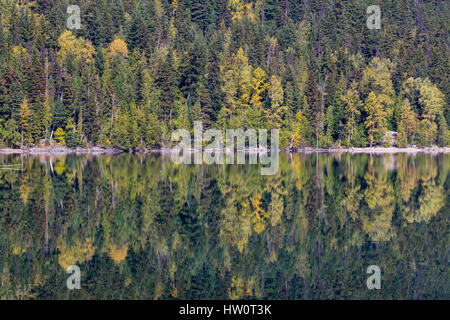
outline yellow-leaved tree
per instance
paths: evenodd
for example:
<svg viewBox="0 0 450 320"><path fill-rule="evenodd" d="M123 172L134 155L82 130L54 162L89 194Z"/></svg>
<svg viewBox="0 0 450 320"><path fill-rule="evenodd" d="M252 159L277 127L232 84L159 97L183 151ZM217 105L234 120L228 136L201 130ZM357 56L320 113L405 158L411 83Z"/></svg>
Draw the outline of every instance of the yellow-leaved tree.
<svg viewBox="0 0 450 320"><path fill-rule="evenodd" d="M417 121L417 116L415 112L411 108L410 103L408 99L404 99L402 104L401 111L400 120L398 128L399 134L398 145L401 147L406 147L408 143L408 137L411 137L411 142L414 143L415 133L416 135Z"/></svg>
<svg viewBox="0 0 450 320"><path fill-rule="evenodd" d="M118 55L120 55L125 58L128 57L128 49L126 44L123 40L119 39L116 39L112 41L108 47L108 58L112 58Z"/></svg>
<svg viewBox="0 0 450 320"><path fill-rule="evenodd" d="M67 30L62 33L58 39L58 43L59 49L57 53L57 59L60 65L64 64L66 59L69 54L77 61L84 60L87 64L91 63L96 52L91 42L82 38L78 38L69 30Z"/></svg>

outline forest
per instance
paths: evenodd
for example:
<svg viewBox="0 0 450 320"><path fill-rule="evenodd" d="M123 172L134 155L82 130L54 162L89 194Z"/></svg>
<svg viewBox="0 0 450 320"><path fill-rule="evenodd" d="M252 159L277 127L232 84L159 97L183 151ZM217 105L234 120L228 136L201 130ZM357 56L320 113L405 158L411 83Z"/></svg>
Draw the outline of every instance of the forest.
<svg viewBox="0 0 450 320"><path fill-rule="evenodd" d="M170 133L179 128L193 130L194 121L203 121L204 129L251 128L280 129L280 147L360 147L390 144L383 138L388 130L397 132L396 146L447 146L450 141L449 28L450 2L435 0L337 0L331 1L309 0L150 0L144 1L122 0L0 0L0 148L26 148L31 146L62 145L70 148L99 146L130 150L170 147ZM381 29L368 29L366 8L377 4L381 10ZM79 5L81 27L68 30L69 5Z"/></svg>

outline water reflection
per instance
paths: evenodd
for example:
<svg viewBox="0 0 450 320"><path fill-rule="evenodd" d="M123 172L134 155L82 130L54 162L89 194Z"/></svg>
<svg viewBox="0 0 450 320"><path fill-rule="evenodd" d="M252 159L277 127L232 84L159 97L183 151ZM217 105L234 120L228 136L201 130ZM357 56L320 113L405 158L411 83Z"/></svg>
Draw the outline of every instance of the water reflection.
<svg viewBox="0 0 450 320"><path fill-rule="evenodd" d="M261 176L257 165L211 166L177 165L159 156L122 154L114 156L70 156L52 157L0 156L0 163L15 170L0 170L0 299L30 298L53 299L266 299L448 299L450 291L448 267L449 257L449 155L432 156L382 155L280 155L280 170L276 176ZM81 290L69 291L66 286L66 267L78 264L82 271ZM382 290L368 290L366 285L368 265L378 265L382 271Z"/></svg>

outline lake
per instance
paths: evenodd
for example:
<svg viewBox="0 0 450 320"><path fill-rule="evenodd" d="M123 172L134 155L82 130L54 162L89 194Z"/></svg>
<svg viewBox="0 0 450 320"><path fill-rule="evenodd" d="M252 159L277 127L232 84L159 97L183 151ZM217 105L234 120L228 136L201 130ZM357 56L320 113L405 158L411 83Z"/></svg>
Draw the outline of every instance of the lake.
<svg viewBox="0 0 450 320"><path fill-rule="evenodd" d="M449 265L450 155L419 155L281 154L278 174L262 177L259 165L177 165L162 155L116 155L50 156L0 155L0 299L367 299L450 299ZM68 290L69 266L79 266L81 290ZM379 267L381 289L368 288L370 265Z"/></svg>

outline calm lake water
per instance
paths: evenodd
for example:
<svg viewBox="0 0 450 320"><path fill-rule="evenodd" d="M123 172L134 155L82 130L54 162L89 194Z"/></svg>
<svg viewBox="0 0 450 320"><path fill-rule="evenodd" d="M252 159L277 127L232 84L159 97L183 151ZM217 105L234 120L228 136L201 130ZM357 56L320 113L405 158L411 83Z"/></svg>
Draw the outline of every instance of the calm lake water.
<svg viewBox="0 0 450 320"><path fill-rule="evenodd" d="M280 154L280 171L275 176L261 176L258 165L177 165L160 156L122 154L113 156L0 156L0 299L300 299L449 299L450 203L450 155L332 155L324 154L298 155ZM68 290L66 267L77 264L81 271L81 290ZM367 267L377 265L381 271L381 290L369 290L366 284L368 278Z"/></svg>

